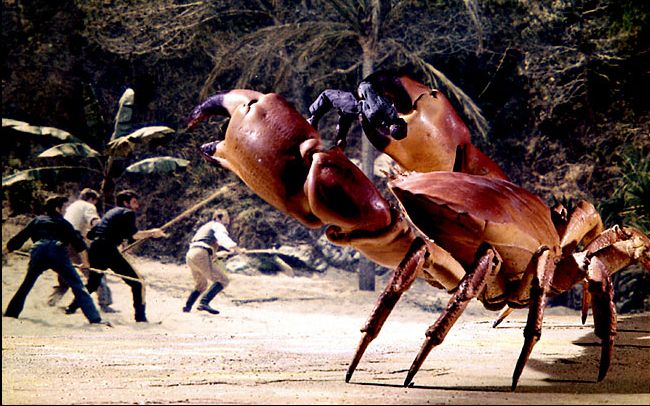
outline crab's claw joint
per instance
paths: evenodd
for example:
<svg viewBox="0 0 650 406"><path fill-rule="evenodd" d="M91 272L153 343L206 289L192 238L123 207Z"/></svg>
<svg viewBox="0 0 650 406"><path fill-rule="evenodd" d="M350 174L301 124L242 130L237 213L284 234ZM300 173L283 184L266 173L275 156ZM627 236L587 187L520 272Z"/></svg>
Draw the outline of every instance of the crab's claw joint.
<svg viewBox="0 0 650 406"><path fill-rule="evenodd" d="M366 332L363 332L361 339L358 345L353 359L347 371L345 380L347 384L350 380L356 368L366 349L370 343L374 338Z"/></svg>

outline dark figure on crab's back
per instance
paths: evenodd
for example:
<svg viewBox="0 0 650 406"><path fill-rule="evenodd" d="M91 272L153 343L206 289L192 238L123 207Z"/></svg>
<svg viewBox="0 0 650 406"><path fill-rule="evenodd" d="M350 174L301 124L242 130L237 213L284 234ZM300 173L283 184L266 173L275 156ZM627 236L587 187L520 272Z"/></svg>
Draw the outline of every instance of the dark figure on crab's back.
<svg viewBox="0 0 650 406"><path fill-rule="evenodd" d="M18 318L23 309L27 296L42 273L48 269L54 270L65 282L71 289L84 314L90 323L96 324L103 323L99 313L89 293L85 288L79 275L73 266L68 255L67 247L68 243L80 254L84 268L89 267L86 252L86 243L79 233L62 215L64 205L68 198L61 196L55 196L48 199L45 204L46 214L38 216L31 221L17 234L7 242L5 252L10 252L19 249L30 237L34 243L31 249L28 269L24 280L10 302L4 314L5 317Z"/></svg>
<svg viewBox="0 0 650 406"><path fill-rule="evenodd" d="M388 71L379 71L365 78L358 86L356 96L349 92L329 89L322 92L309 108L310 114L308 121L316 128L321 118L331 109L336 109L339 114L339 124L337 130L337 144L344 148L347 134L354 117L358 117L366 136L376 149L387 154L406 170L420 172L443 171L452 171L492 177L509 180L507 176L496 163L489 158L471 143L469 130L446 97L440 92L414 80L410 76Z"/></svg>
<svg viewBox="0 0 650 406"><path fill-rule="evenodd" d="M347 135L353 122L359 118L365 128L371 126L389 127L393 138L398 139L403 139L406 132L406 122L397 116L397 112L386 99L366 90L371 90L365 85L359 86L363 99L357 99L352 93L333 89L328 89L322 92L309 108L310 116L307 121L316 129L320 120L326 112L333 108L337 110L339 117L337 128L336 144L343 148L345 147Z"/></svg>
<svg viewBox="0 0 650 406"><path fill-rule="evenodd" d="M119 251L118 246L125 240L132 242L137 239L167 237L163 230L157 228L148 230L139 231L136 225L136 212L140 206L137 195L132 190L125 190L117 194L116 199L118 206L108 211L102 218L99 224L89 232L89 238L93 239L89 251L89 259L91 267L102 270L111 269L114 273L135 279L142 280L142 278ZM132 288L133 302L136 322L147 322L145 310L145 289L142 282L128 279L123 280ZM95 292L100 285L102 273L90 271L87 287L89 292ZM66 309L66 313L71 314L75 312L80 305L75 299Z"/></svg>

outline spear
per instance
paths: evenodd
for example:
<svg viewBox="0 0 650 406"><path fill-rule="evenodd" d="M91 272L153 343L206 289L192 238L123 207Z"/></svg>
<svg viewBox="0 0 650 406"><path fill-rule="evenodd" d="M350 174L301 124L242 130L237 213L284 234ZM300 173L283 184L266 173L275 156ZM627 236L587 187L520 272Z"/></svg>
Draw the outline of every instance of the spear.
<svg viewBox="0 0 650 406"><path fill-rule="evenodd" d="M104 270L93 268L85 268L91 271L104 274L115 277L134 281L139 282L144 284L144 280L140 279L118 274L109 270ZM11 251L11 253L21 256L30 257L29 253L21 251ZM82 269L81 265L73 264L76 269Z"/></svg>
<svg viewBox="0 0 650 406"><path fill-rule="evenodd" d="M224 194L230 189L231 185L230 184L222 187L218 190L196 204L184 211L176 217L166 223L159 228L163 231L171 226L187 217L194 212L212 201L220 197ZM139 245L143 242L152 237L148 237L143 239L138 240L131 244L125 247L121 252L123 253Z"/></svg>

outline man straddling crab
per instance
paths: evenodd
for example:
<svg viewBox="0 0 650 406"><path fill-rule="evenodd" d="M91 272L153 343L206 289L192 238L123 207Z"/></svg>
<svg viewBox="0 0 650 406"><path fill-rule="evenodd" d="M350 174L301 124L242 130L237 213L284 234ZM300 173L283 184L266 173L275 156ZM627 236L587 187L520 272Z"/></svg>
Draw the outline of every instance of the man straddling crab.
<svg viewBox="0 0 650 406"><path fill-rule="evenodd" d="M223 140L202 145L202 153L209 162L233 171L248 187L273 206L311 228L327 225L326 236L334 244L352 246L372 261L395 270L362 330L362 337L346 376L349 380L369 343L375 338L398 300L418 276L435 286L445 288L452 296L447 307L426 333L426 339L407 376L405 385L409 384L433 347L440 344L471 299L476 297L489 309L530 307L524 343L512 380L513 391L532 349L541 335L543 311L548 296L560 293L585 279L589 281L596 334L603 341L599 379L603 379L609 366L616 328L616 318L610 274L638 261L650 270L650 239L636 229L615 227L603 232L599 216L588 203L580 207L564 222L556 218L540 198L507 181L498 166L469 143L454 138L457 131L466 132L465 124L435 127L457 116L451 107L436 103L441 98L413 96L411 79L387 75L385 80L402 87L412 101L412 117L398 113L406 125L406 131L390 127L389 120L373 121L373 115L385 115L386 111L361 111L365 134L383 140L384 150L409 171L409 152L427 150L418 161L433 162L427 171L408 174L389 181L389 187L400 203L400 209L391 207L371 182L343 153L341 143L329 149L323 148L318 132L281 95L240 89L217 93L195 108L189 116L188 129L214 114L231 116ZM428 131L436 132L438 140L449 140L450 149L437 150L437 141L429 145ZM410 143L404 148L387 148L394 143L391 133ZM429 114L428 108L440 115L441 121L416 117ZM374 91L376 95L383 98L382 109L393 104ZM580 241L585 245L585 250L573 253ZM433 172L440 162L445 162L442 172ZM457 170L493 176L480 176L452 171Z"/></svg>

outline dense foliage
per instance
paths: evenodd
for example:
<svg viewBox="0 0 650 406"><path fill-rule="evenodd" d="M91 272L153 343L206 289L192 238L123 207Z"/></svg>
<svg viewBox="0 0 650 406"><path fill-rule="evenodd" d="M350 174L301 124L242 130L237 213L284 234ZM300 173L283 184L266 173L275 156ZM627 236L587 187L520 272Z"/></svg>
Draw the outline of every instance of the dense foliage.
<svg viewBox="0 0 650 406"><path fill-rule="evenodd" d="M536 3L523 0L408 1L382 0L296 0L277 2L242 0L192 2L180 0L87 0L35 1L2 0L2 55L3 117L66 130L97 150L102 148L113 130L117 102L127 87L136 91L132 122L173 127L177 133L166 143L137 153L136 159L167 155L190 160L189 170L178 174L141 176L126 174L118 179L118 187L134 187L143 195L144 210L140 217L143 228L160 225L226 183L233 191L215 204L232 210L234 235L244 247L256 248L318 240L322 230L307 230L262 202L229 173L206 165L196 153L198 146L219 136L214 129L226 122L216 121L189 134L184 132L185 116L207 93L240 86L281 93L305 115L310 102L325 88L353 89L362 76L376 69L406 67L423 81L448 93L472 129L474 142L497 161L516 182L550 201L555 198L570 202L583 197L597 204L607 225L623 222L650 232L648 157L650 153L648 98L642 85L647 82L650 3L631 0L556 0ZM3 177L38 164L35 155L51 147L3 129ZM201 211L176 226L171 239L145 243L139 253L165 258L181 260L192 229L207 216ZM3 217L38 209L29 198L41 193L33 184L4 191ZM84 186L99 188L100 177L79 174L74 183L43 182L42 189L64 191L72 196ZM360 130L355 125L348 149L353 158L361 159ZM327 140L333 137L332 118L323 122L322 134ZM10 208L7 203L11 199L19 203Z"/></svg>

